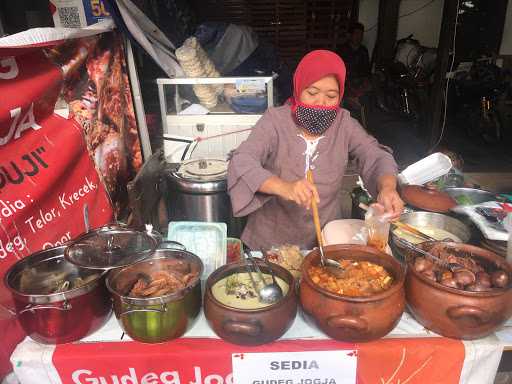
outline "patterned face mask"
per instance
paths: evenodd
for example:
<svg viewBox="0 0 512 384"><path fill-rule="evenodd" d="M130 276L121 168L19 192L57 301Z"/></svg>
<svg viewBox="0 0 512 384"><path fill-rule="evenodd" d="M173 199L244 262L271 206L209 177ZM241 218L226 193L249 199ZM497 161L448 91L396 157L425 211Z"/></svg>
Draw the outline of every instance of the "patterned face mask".
<svg viewBox="0 0 512 384"><path fill-rule="evenodd" d="M298 104L295 113L296 119L300 126L303 128L309 133L313 135L319 135L325 132L332 124L336 117L338 108L337 106L328 107L318 106L313 106Z"/></svg>

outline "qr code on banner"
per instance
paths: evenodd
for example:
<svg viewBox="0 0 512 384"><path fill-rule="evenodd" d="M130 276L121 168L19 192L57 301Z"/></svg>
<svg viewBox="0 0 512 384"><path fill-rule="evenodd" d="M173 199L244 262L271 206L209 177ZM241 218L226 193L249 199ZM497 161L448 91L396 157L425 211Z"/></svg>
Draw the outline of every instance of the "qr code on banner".
<svg viewBox="0 0 512 384"><path fill-rule="evenodd" d="M56 9L58 9L58 13L62 27L73 28L80 28L81 26L79 10L77 7L60 7Z"/></svg>

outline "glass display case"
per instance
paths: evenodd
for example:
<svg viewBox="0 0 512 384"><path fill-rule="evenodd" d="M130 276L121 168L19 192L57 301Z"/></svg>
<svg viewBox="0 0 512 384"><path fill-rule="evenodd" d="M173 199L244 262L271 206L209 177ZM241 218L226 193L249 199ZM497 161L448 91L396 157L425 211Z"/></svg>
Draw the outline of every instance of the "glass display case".
<svg viewBox="0 0 512 384"><path fill-rule="evenodd" d="M219 158L226 159L230 151L235 148L249 135L250 131L268 107L273 107L273 77L234 77L212 78L177 78L173 79L163 78L157 79L159 98L164 136L164 150L167 161L173 163L196 158Z"/></svg>

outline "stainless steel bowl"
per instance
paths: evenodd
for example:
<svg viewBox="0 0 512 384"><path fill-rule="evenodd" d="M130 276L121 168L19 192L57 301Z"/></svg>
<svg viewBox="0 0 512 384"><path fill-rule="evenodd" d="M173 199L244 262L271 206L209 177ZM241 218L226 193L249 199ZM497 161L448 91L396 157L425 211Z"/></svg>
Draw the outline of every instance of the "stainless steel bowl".
<svg viewBox="0 0 512 384"><path fill-rule="evenodd" d="M400 221L407 224L418 227L423 227L428 226L444 230L454 235L464 243L470 240L471 234L470 228L461 221L450 216L438 213L419 211L404 214L400 217Z"/></svg>
<svg viewBox="0 0 512 384"><path fill-rule="evenodd" d="M444 214L420 211L408 213L402 214L400 218L401 222L417 227L423 227L427 226L441 229L452 234L461 240L462 244L469 241L471 237L471 231L470 227L459 220ZM397 250L399 255L401 256L403 247L396 242L397 235L391 230L392 245L395 251Z"/></svg>
<svg viewBox="0 0 512 384"><path fill-rule="evenodd" d="M496 201L496 194L485 190L476 189L472 188L458 188L454 187L444 189L444 191L450 195L457 203L461 205L478 204L490 201Z"/></svg>

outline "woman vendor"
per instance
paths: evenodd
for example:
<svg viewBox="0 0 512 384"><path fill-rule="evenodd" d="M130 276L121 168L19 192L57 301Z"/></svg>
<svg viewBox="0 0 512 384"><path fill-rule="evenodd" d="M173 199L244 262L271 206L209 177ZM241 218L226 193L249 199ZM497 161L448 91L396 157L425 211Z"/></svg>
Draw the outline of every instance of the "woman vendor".
<svg viewBox="0 0 512 384"><path fill-rule="evenodd" d="M350 114L339 106L343 96L346 73L345 64L337 54L326 50L318 50L308 53L298 64L293 81L293 95L284 106L268 109L255 126L250 135L233 153L228 170L228 188L235 216L249 216L242 237L243 242L253 249L265 249L286 243L298 245L302 249L312 249L317 242L310 206L312 198L317 200L322 228L329 221L341 218L341 185L349 157L355 158L358 171L370 193L381 203L392 217L399 217L404 206L396 190L396 181L397 166L389 148L380 145L374 137L370 136ZM313 170L314 186L306 178L307 169Z"/></svg>

